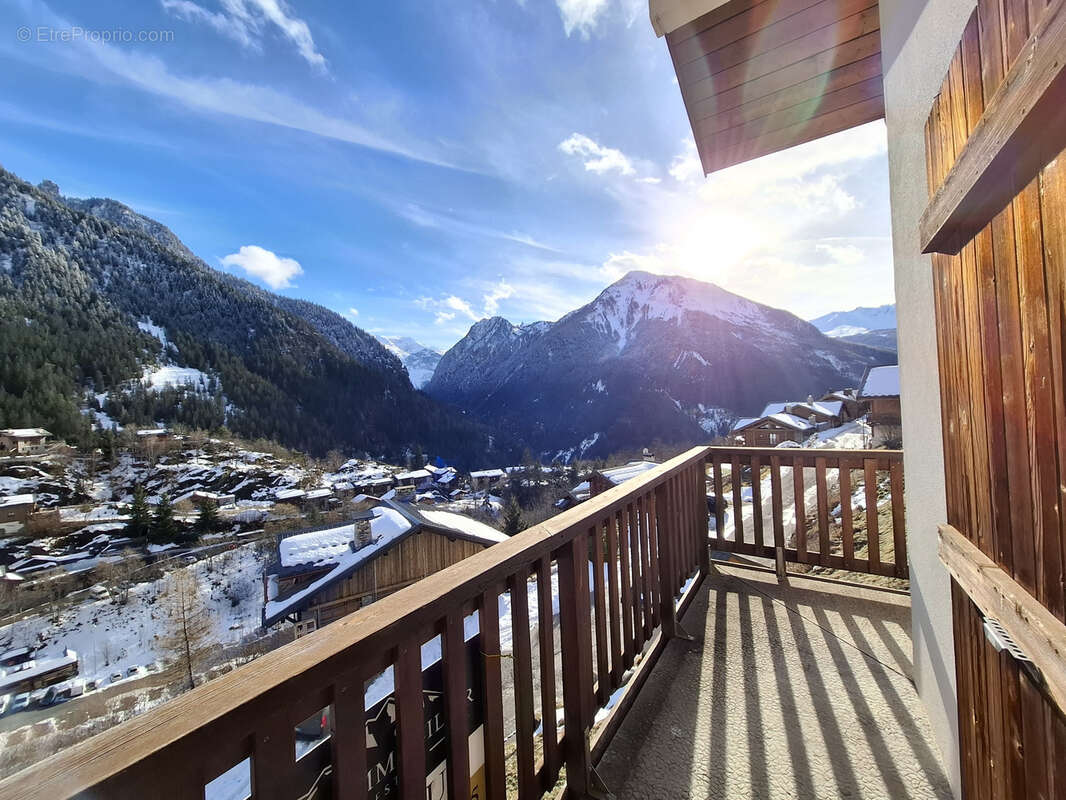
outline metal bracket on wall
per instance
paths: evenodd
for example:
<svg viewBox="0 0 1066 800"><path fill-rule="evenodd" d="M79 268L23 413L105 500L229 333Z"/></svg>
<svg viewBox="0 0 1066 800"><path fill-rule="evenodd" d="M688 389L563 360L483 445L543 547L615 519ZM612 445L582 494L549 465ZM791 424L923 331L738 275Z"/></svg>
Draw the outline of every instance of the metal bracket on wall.
<svg viewBox="0 0 1066 800"><path fill-rule="evenodd" d="M997 652L1007 651L1037 686L1043 686L1043 677L1039 669L1024 652L996 617L986 616L983 619L983 626L986 639Z"/></svg>

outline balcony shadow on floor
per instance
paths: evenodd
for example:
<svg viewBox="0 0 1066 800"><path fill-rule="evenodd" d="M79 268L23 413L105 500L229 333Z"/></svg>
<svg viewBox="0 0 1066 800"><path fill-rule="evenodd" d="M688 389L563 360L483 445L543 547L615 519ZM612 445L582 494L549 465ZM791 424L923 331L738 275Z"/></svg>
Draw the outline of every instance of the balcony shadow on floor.
<svg viewBox="0 0 1066 800"><path fill-rule="evenodd" d="M619 800L669 798L893 798L951 798L949 786L927 721L910 678L909 597L800 578L780 586L772 575L735 568L720 568L704 582L682 621L696 641L670 642L598 766L601 776Z"/></svg>

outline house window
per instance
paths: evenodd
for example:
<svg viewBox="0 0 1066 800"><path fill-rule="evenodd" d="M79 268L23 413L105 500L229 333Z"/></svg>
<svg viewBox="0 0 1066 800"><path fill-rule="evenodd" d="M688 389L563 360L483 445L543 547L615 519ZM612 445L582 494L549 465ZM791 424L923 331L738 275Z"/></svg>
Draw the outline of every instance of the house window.
<svg viewBox="0 0 1066 800"><path fill-rule="evenodd" d="M776 445L778 442L778 433L769 433L769 443L772 445Z"/></svg>

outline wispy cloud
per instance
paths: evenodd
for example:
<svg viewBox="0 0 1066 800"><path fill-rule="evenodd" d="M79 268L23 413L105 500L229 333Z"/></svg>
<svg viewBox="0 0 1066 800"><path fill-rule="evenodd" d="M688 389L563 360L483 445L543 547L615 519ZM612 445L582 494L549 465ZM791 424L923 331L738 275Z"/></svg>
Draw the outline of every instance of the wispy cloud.
<svg viewBox="0 0 1066 800"><path fill-rule="evenodd" d="M473 303L454 294L450 294L437 298L422 296L413 301L417 307L435 314L435 324L444 324L461 316L473 322L498 314L500 301L511 297L514 293L514 288L505 281L501 280L482 292L478 308Z"/></svg>
<svg viewBox="0 0 1066 800"><path fill-rule="evenodd" d="M290 258L280 257L270 250L254 245L241 246L238 252L221 257L220 262L223 266L239 268L249 275L261 281L274 290L293 287L292 279L304 273L300 263Z"/></svg>
<svg viewBox="0 0 1066 800"><path fill-rule="evenodd" d="M568 37L577 32L583 39L588 39L590 34L595 28L608 7L608 0L555 0L562 19L565 32Z"/></svg>
<svg viewBox="0 0 1066 800"><path fill-rule="evenodd" d="M413 202L397 203L382 196L377 199L407 221L421 227L444 231L450 235L459 234L513 242L534 249L558 253L558 249L523 232L497 229L467 220L455 215L431 209L422 204Z"/></svg>
<svg viewBox="0 0 1066 800"><path fill-rule="evenodd" d="M374 130L361 121L322 111L302 100L268 86L222 77L184 75L170 69L160 57L122 48L110 43L86 38L58 47L13 46L0 40L0 52L43 68L66 72L98 83L127 85L161 98L176 102L191 110L239 118L304 132L424 163L465 171L471 171L439 155L440 147L411 140L398 124L390 130L378 120ZM71 29L73 24L53 13L44 3L32 2L26 8L25 20L59 29Z"/></svg>
<svg viewBox="0 0 1066 800"><path fill-rule="evenodd" d="M308 24L303 20L295 16L283 0L221 0L222 11L213 11L189 0L160 0L163 9L187 21L206 24L219 33L232 39L244 47L258 51L262 49L262 40L267 30L278 33L293 46L304 60L317 69L325 71L327 67L326 59L317 49Z"/></svg>
<svg viewBox="0 0 1066 800"><path fill-rule="evenodd" d="M631 175L635 173L635 169L630 159L618 149L606 147L598 143L589 137L575 132L558 145L558 149L567 155L576 156L582 160L585 170L599 174L616 171L623 175Z"/></svg>

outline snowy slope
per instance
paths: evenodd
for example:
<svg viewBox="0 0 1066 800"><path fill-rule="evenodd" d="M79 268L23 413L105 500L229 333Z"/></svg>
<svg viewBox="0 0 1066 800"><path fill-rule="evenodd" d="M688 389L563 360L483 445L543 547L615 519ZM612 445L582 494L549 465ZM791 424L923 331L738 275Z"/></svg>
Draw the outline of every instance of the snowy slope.
<svg viewBox="0 0 1066 800"><path fill-rule="evenodd" d="M728 430L736 416L751 416L773 398L815 396L837 387L857 386L867 367L891 361L891 354L827 337L810 324L787 312L756 303L712 284L688 278L634 271L607 287L595 300L555 321L516 326L500 316L479 321L443 356L425 392L521 437L546 459L596 458L625 449L646 447L657 441L681 445L705 442Z"/></svg>
<svg viewBox="0 0 1066 800"><path fill-rule="evenodd" d="M432 377L437 365L441 358L441 354L409 337L398 337L378 336L379 341L402 362L408 372L412 385L417 389L421 389Z"/></svg>
<svg viewBox="0 0 1066 800"><path fill-rule="evenodd" d="M858 307L849 311L832 312L810 321L813 325L828 336L836 338L897 328L895 304L888 304L877 307Z"/></svg>

